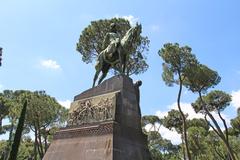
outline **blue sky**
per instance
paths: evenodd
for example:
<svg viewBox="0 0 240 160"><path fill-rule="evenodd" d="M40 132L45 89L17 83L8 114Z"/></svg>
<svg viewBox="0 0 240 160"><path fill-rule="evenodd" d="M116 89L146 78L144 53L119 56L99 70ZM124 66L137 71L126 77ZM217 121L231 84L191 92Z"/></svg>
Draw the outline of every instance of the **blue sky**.
<svg viewBox="0 0 240 160"><path fill-rule="evenodd" d="M225 0L220 1L214 0L180 0L150 0L146 1L140 0L133 0L129 1L125 0L118 1L102 0L90 0L86 1L72 0L65 1L61 0L41 0L36 1L28 0L12 0L6 1L0 0L0 45L3 49L3 65L0 69L0 90L13 89L44 90L53 97L65 104L73 100L74 96L91 87L94 73L94 64L86 64L81 61L81 57L75 48L81 31L94 20L116 17L125 17L133 21L142 23L143 31L142 35L150 37L150 50L148 56L149 70L143 74L132 77L134 81L140 79L144 82L141 88L141 106L143 115L152 114L165 115L168 110L173 107L176 101L177 91L177 87L167 87L161 79L162 69L162 61L157 53L164 43L171 42L176 42L182 45L189 45L193 50L200 62L207 65L218 72L222 78L221 82L215 89L223 90L234 96L234 101L230 107L224 112L226 118L230 119L236 115L236 107L240 105L240 67L239 63L240 29L240 12L239 10L240 2L236 0ZM195 100L196 96L189 92L184 91L182 100L186 106Z"/></svg>

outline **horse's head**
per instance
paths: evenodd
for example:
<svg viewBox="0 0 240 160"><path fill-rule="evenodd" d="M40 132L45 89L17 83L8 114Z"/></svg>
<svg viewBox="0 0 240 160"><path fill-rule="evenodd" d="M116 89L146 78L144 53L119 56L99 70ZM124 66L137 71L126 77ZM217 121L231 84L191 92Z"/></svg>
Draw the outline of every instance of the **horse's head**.
<svg viewBox="0 0 240 160"><path fill-rule="evenodd" d="M142 29L142 25L137 23L136 22L136 26L133 28L136 28L136 32L139 36L141 33Z"/></svg>
<svg viewBox="0 0 240 160"><path fill-rule="evenodd" d="M142 25L137 23L136 22L136 26L132 28L132 37L136 39L137 38L139 37L142 31Z"/></svg>
<svg viewBox="0 0 240 160"><path fill-rule="evenodd" d="M129 50L129 46L131 48L130 46L135 43L140 36L142 28L141 24L136 23L136 26L133 27L129 29L125 35L122 39L121 43L122 45L125 49L128 48Z"/></svg>

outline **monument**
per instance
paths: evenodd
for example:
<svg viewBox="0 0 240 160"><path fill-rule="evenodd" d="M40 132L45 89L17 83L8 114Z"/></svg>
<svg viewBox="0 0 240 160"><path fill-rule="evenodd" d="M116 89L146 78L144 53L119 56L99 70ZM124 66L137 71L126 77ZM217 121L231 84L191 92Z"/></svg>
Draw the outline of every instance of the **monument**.
<svg viewBox="0 0 240 160"><path fill-rule="evenodd" d="M139 102L140 98L139 93L139 86L141 86L141 81L139 81L134 84L131 78L123 74L126 66L127 54L132 50L130 41L134 41L136 36L141 33L141 26L132 27L120 41L116 36L115 38L114 28L114 24L111 24L112 31L110 41L106 47L98 57L98 60L96 66L96 73L94 77L93 88L89 89L74 97L74 100L71 104L69 115L69 119L67 123L67 127L61 129L54 135L54 139L47 151L43 159L46 160L151 160L147 145L147 136L143 134L141 126L141 114ZM121 74L113 77L102 82L110 68L114 68L117 63L123 68ZM100 71L102 74L98 82L98 86L94 87Z"/></svg>

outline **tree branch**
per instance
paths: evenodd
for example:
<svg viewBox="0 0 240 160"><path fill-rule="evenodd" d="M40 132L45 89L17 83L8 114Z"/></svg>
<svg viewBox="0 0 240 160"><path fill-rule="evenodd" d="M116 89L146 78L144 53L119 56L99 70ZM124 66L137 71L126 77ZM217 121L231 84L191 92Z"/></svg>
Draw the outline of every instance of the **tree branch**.
<svg viewBox="0 0 240 160"><path fill-rule="evenodd" d="M229 142L228 137L228 130L226 122L222 116L221 115L220 110L218 110L218 114L220 118L223 122L225 129L225 134L227 142Z"/></svg>
<svg viewBox="0 0 240 160"><path fill-rule="evenodd" d="M207 120L206 116L208 115L206 113L204 117L205 120L208 124L214 131L220 138L221 136L211 123Z"/></svg>

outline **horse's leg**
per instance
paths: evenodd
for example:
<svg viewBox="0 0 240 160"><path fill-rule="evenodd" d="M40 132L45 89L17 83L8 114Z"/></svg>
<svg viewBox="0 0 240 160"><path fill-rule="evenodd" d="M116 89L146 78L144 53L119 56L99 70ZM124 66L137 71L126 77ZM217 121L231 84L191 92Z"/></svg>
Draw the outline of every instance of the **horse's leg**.
<svg viewBox="0 0 240 160"><path fill-rule="evenodd" d="M95 67L96 72L93 80L93 86L91 87L94 87L97 79L99 75L100 71L101 72L103 66L102 62L103 63L102 57L98 57L98 60Z"/></svg>
<svg viewBox="0 0 240 160"><path fill-rule="evenodd" d="M124 61L123 63L123 55L121 53L120 49L117 49L117 51L119 58L118 56L120 63L120 71L121 73L119 74L124 74L123 65Z"/></svg>
<svg viewBox="0 0 240 160"><path fill-rule="evenodd" d="M121 63L122 69L122 73L125 74L126 66L126 60L127 60L126 56L127 56L125 52L124 54L124 50L122 50L121 59L122 63L121 61L122 65Z"/></svg>
<svg viewBox="0 0 240 160"><path fill-rule="evenodd" d="M96 70L96 71L93 82L93 86L92 87L96 86L95 85L95 83L97 79L100 72L100 70Z"/></svg>
<svg viewBox="0 0 240 160"><path fill-rule="evenodd" d="M99 78L98 85L102 82L102 80L106 77L107 73L103 72L105 73L102 73L101 77Z"/></svg>
<svg viewBox="0 0 240 160"><path fill-rule="evenodd" d="M126 55L124 55L123 58L123 73L125 73L127 60Z"/></svg>
<svg viewBox="0 0 240 160"><path fill-rule="evenodd" d="M99 79L98 84L100 84L105 77L106 77L108 72L110 68L110 64L106 64L103 68L102 70L102 74L100 78Z"/></svg>

